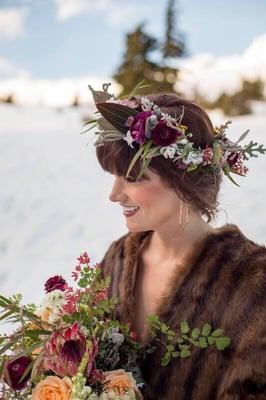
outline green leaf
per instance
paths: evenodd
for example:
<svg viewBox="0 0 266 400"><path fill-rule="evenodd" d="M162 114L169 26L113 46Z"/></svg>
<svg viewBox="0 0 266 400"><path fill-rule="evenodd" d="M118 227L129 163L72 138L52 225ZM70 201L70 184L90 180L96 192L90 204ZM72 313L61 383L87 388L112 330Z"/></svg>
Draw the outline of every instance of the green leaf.
<svg viewBox="0 0 266 400"><path fill-rule="evenodd" d="M185 334L189 332L190 329L188 323L185 321L184 321L180 323L180 327L181 333Z"/></svg>
<svg viewBox="0 0 266 400"><path fill-rule="evenodd" d="M142 168L141 168L140 172L139 172L136 180L138 181L142 176L149 165L151 161L151 159L145 159L143 162Z"/></svg>
<svg viewBox="0 0 266 400"><path fill-rule="evenodd" d="M208 346L206 337L199 337L199 347L202 348L207 348Z"/></svg>
<svg viewBox="0 0 266 400"><path fill-rule="evenodd" d="M172 355L168 352L166 352L166 354L162 357L161 361L161 365L164 366L165 366L169 363L171 356Z"/></svg>
<svg viewBox="0 0 266 400"><path fill-rule="evenodd" d="M211 336L209 336L208 335L207 340L210 345L213 345L215 342L215 338Z"/></svg>
<svg viewBox="0 0 266 400"><path fill-rule="evenodd" d="M201 333L204 336L209 336L211 332L212 327L211 326L209 323L205 323L207 324L204 324L202 328Z"/></svg>
<svg viewBox="0 0 266 400"><path fill-rule="evenodd" d="M161 326L161 332L163 333L167 333L168 329L168 327L164 322Z"/></svg>
<svg viewBox="0 0 266 400"><path fill-rule="evenodd" d="M88 285L88 280L83 278L78 281L78 286L80 286L82 288L86 288Z"/></svg>
<svg viewBox="0 0 266 400"><path fill-rule="evenodd" d="M32 354L33 351L42 347L43 347L48 340L48 338L44 339L46 340L43 340L36 342L32 345L30 346L26 349L22 351L17 354L16 355L15 359L20 357L25 356Z"/></svg>
<svg viewBox="0 0 266 400"><path fill-rule="evenodd" d="M233 183L237 186L240 187L240 184L239 186L235 180L234 180L230 174L230 168L229 166L225 166L224 168L223 166L223 171L225 174L232 182Z"/></svg>
<svg viewBox="0 0 266 400"><path fill-rule="evenodd" d="M172 352L171 354L173 358L177 358L180 354L180 352L176 351Z"/></svg>
<svg viewBox="0 0 266 400"><path fill-rule="evenodd" d="M3 346L0 349L0 357L3 354L14 345L17 341L23 337L23 335L21 332L18 334L14 335L14 337L10 340Z"/></svg>
<svg viewBox="0 0 266 400"><path fill-rule="evenodd" d="M25 336L32 337L42 335L48 335L52 334L52 331L45 330L39 329L35 329L33 330L26 330L25 332Z"/></svg>
<svg viewBox="0 0 266 400"><path fill-rule="evenodd" d="M126 178L128 178L130 173L133 168L139 157L141 157L142 154L145 150L145 145L141 145L141 146L137 152L132 159L127 171L126 176Z"/></svg>
<svg viewBox="0 0 266 400"><path fill-rule="evenodd" d="M167 345L166 348L169 352L173 352L175 349L176 348L172 345Z"/></svg>
<svg viewBox="0 0 266 400"><path fill-rule="evenodd" d="M28 365L23 374L19 380L19 383L21 383L27 375L31 372L35 362L33 359L29 365Z"/></svg>
<svg viewBox="0 0 266 400"><path fill-rule="evenodd" d="M148 84L144 85L142 84L146 81L145 80L141 80L133 89L129 95L125 97L127 97L130 98L136 95L138 90L139 90L143 88L144 88L152 86Z"/></svg>
<svg viewBox="0 0 266 400"><path fill-rule="evenodd" d="M211 336L215 337L219 337L223 335L224 331L221 329L216 329L216 330L212 332Z"/></svg>
<svg viewBox="0 0 266 400"><path fill-rule="evenodd" d="M9 311L8 311L0 316L0 321L7 319L10 315L14 314L14 312L15 311L11 310Z"/></svg>
<svg viewBox="0 0 266 400"><path fill-rule="evenodd" d="M180 355L181 358L186 358L190 356L191 355L191 351L189 349L185 348L181 350Z"/></svg>
<svg viewBox="0 0 266 400"><path fill-rule="evenodd" d="M194 328L192 331L191 336L193 339L197 339L199 337L200 333L200 329L198 328Z"/></svg>
<svg viewBox="0 0 266 400"><path fill-rule="evenodd" d="M219 350L223 350L228 347L231 343L231 339L228 337L218 337L220 338L215 338L215 344L217 349Z"/></svg>
<svg viewBox="0 0 266 400"><path fill-rule="evenodd" d="M0 380L1 380L3 373L5 365L7 358L8 357L4 356L2 358L1 356L0 365Z"/></svg>

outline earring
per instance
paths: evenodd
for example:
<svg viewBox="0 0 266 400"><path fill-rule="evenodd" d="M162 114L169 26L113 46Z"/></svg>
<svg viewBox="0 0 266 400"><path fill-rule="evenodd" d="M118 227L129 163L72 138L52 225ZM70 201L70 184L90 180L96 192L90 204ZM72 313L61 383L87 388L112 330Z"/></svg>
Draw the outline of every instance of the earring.
<svg viewBox="0 0 266 400"><path fill-rule="evenodd" d="M183 216L183 202L181 198L180 202L179 217L179 224L184 231L188 223L189 215L188 205L186 204L184 204L185 210L185 222L182 222Z"/></svg>

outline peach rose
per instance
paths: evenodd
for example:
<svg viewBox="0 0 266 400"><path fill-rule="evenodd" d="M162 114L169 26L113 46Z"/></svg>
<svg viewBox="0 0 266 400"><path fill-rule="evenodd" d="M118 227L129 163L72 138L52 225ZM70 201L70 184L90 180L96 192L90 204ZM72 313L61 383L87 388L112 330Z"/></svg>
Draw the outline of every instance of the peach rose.
<svg viewBox="0 0 266 400"><path fill-rule="evenodd" d="M137 390L136 382L133 377L131 373L127 373L122 369L118 369L120 370L116 370L109 372L104 373L105 377L104 384L104 388L105 388L104 392L111 395L115 395L122 396L127 393L130 389L135 391L134 392L138 395L138 398L142 398L142 397L138 389Z"/></svg>
<svg viewBox="0 0 266 400"><path fill-rule="evenodd" d="M47 376L43 381L39 382L33 390L31 400L70 400L71 393L72 389L72 383L69 377L65 377L62 379L58 377L54 376Z"/></svg>
<svg viewBox="0 0 266 400"><path fill-rule="evenodd" d="M42 312L37 315L45 322L49 322L49 319L52 313L51 309L49 308L45 308Z"/></svg>

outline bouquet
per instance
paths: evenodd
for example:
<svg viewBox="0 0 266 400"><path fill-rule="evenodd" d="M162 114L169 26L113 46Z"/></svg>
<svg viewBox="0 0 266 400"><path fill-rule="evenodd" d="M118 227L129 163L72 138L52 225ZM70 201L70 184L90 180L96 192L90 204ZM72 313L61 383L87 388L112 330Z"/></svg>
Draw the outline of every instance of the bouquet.
<svg viewBox="0 0 266 400"><path fill-rule="evenodd" d="M46 281L45 285L46 296L38 308L35 304L21 305L21 295L15 295L8 299L0 294L0 320L15 323L18 327L10 334L0 335L0 374L2 385L0 395L0 399L13 400L98 400L139 400L143 398L140 389L144 384L138 365L140 358L156 350L156 340L165 347L165 353L162 359L162 366L166 365L175 357L184 358L190 356L192 346L206 348L210 345L215 345L219 351L230 345L230 339L224 336L221 329L212 330L210 324L204 324L203 329L196 328L191 331L186 321L180 324L181 335L172 330L155 315L149 316L150 333L154 343L143 345L138 341L137 335L131 328L130 323L124 324L113 318L113 312L118 300L107 296L110 278L103 278L100 264L90 266L90 259L86 251L78 259L78 264L71 274L78 287L69 286L63 277L56 275ZM157 339L159 332L161 337Z"/></svg>

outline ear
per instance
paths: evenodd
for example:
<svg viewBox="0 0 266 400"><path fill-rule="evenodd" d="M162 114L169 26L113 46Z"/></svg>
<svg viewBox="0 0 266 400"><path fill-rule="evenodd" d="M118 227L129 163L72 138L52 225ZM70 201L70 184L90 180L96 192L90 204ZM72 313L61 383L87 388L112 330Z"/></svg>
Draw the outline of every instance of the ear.
<svg viewBox="0 0 266 400"><path fill-rule="evenodd" d="M128 130L128 128L126 124L128 119L128 117L132 116L134 117L139 112L137 110L120 104L108 102L100 102L95 104L97 108L101 114L110 124L121 132L122 132L126 134Z"/></svg>

